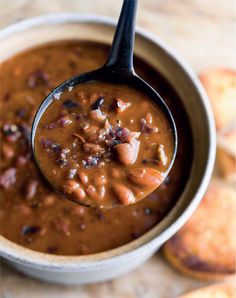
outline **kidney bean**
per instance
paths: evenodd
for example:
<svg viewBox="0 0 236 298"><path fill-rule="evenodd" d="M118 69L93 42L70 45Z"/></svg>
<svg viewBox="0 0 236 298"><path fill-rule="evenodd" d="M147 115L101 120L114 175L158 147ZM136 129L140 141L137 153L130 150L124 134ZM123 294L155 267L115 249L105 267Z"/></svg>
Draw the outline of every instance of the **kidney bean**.
<svg viewBox="0 0 236 298"><path fill-rule="evenodd" d="M98 141L99 137L97 134L96 134L89 136L87 139L88 142L95 143Z"/></svg>
<svg viewBox="0 0 236 298"><path fill-rule="evenodd" d="M47 207L49 207L53 205L54 205L54 204L56 201L56 196L52 194L50 195L48 195L43 198L43 205Z"/></svg>
<svg viewBox="0 0 236 298"><path fill-rule="evenodd" d="M67 180L65 185L64 186L64 192L70 194L72 194L75 199L83 200L84 199L86 195L83 189L80 185L80 184L73 180Z"/></svg>
<svg viewBox="0 0 236 298"><path fill-rule="evenodd" d="M117 154L118 160L125 165L135 164L138 154L140 145L140 142L135 139L133 139L130 144L128 143L119 144L115 146L114 147L115 150Z"/></svg>
<svg viewBox="0 0 236 298"><path fill-rule="evenodd" d="M107 115L101 112L100 107L99 109L93 110L89 112L89 115L92 120L98 121L100 122L105 120L107 116Z"/></svg>
<svg viewBox="0 0 236 298"><path fill-rule="evenodd" d="M72 211L72 213L73 215L82 216L85 214L85 208L83 206L79 206L79 205L75 207L74 207Z"/></svg>
<svg viewBox="0 0 236 298"><path fill-rule="evenodd" d="M30 181L27 186L26 191L26 198L28 199L32 199L35 195L37 191L38 183L38 181L34 180L35 181Z"/></svg>
<svg viewBox="0 0 236 298"><path fill-rule="evenodd" d="M158 128L157 127L153 127L149 124L148 124L146 119L142 118L140 121L141 125L141 131L146 134L154 133L158 132Z"/></svg>
<svg viewBox="0 0 236 298"><path fill-rule="evenodd" d="M10 188L14 183L15 185L16 179L16 168L12 167L10 168L9 168L3 172L0 176L0 186L1 186L5 189L6 189Z"/></svg>
<svg viewBox="0 0 236 298"><path fill-rule="evenodd" d="M84 126L82 129L86 136L88 137L93 135L96 134L99 129L99 127L92 125L86 125L88 126Z"/></svg>
<svg viewBox="0 0 236 298"><path fill-rule="evenodd" d="M13 75L16 76L20 76L22 72L22 69L21 68L17 66L17 68L16 66L13 70Z"/></svg>
<svg viewBox="0 0 236 298"><path fill-rule="evenodd" d="M98 187L98 194L99 198L104 198L105 197L106 189L104 185L102 185Z"/></svg>
<svg viewBox="0 0 236 298"><path fill-rule="evenodd" d="M97 175L96 177L95 175L94 182L96 186L101 186L106 184L107 182L107 180L105 176L103 175Z"/></svg>
<svg viewBox="0 0 236 298"><path fill-rule="evenodd" d="M86 194L83 188L82 187L78 187L80 188L76 188L73 192L73 195L75 199L79 199L77 200L82 201L86 196Z"/></svg>
<svg viewBox="0 0 236 298"><path fill-rule="evenodd" d="M128 175L128 179L136 185L144 187L157 187L162 183L164 178L162 174L157 170L152 168L147 168L141 167L143 168L134 168L130 170Z"/></svg>
<svg viewBox="0 0 236 298"><path fill-rule="evenodd" d="M47 229L48 228L44 227L40 229L39 234L41 237L46 235L47 233Z"/></svg>
<svg viewBox="0 0 236 298"><path fill-rule="evenodd" d="M80 230L85 230L86 226L84 223L81 223L79 226Z"/></svg>
<svg viewBox="0 0 236 298"><path fill-rule="evenodd" d="M14 156L14 151L11 146L5 143L2 145L2 153L4 158L8 160L12 159Z"/></svg>
<svg viewBox="0 0 236 298"><path fill-rule="evenodd" d="M30 157L28 155L24 156L23 155L19 155L17 158L16 162L17 166L23 166L24 165L29 161Z"/></svg>
<svg viewBox="0 0 236 298"><path fill-rule="evenodd" d="M123 205L127 205L131 204L135 202L135 198L132 192L129 188L122 184L115 184L117 185L113 185L112 189L113 189L115 195L119 203Z"/></svg>
<svg viewBox="0 0 236 298"><path fill-rule="evenodd" d="M28 216L32 214L32 211L30 207L29 207L25 204L19 204L21 205L16 205L15 207L19 212L22 216Z"/></svg>
<svg viewBox="0 0 236 298"><path fill-rule="evenodd" d="M87 175L82 171L79 171L77 175L78 175L79 178L82 183L82 184L86 185L89 181L89 179Z"/></svg>
<svg viewBox="0 0 236 298"><path fill-rule="evenodd" d="M100 195L97 190L93 185L88 185L88 186L85 190L88 195L95 201L97 201L101 198Z"/></svg>
<svg viewBox="0 0 236 298"><path fill-rule="evenodd" d="M66 235L69 236L71 235L69 234L71 234L69 229L70 225L70 221L67 219L58 217L54 219L53 219L52 223L54 228L55 228L56 231L61 232Z"/></svg>
<svg viewBox="0 0 236 298"><path fill-rule="evenodd" d="M83 244L79 244L78 247L78 254L85 255L89 253L89 249L87 245L82 243Z"/></svg>
<svg viewBox="0 0 236 298"><path fill-rule="evenodd" d="M122 143L131 143L132 140L137 138L139 137L141 133L139 132L135 132L129 131L124 133L123 132L123 136L122 134L119 138Z"/></svg>
<svg viewBox="0 0 236 298"><path fill-rule="evenodd" d="M112 178L120 178L122 175L121 171L119 169L115 168L111 168L110 167L109 172Z"/></svg>
<svg viewBox="0 0 236 298"><path fill-rule="evenodd" d="M148 124L152 124L153 120L151 113L147 113L145 119L146 117L146 123Z"/></svg>
<svg viewBox="0 0 236 298"><path fill-rule="evenodd" d="M164 146L161 144L160 143L157 147L157 157L158 159L162 164L163 165L165 166L167 163L168 159L166 155L164 150Z"/></svg>

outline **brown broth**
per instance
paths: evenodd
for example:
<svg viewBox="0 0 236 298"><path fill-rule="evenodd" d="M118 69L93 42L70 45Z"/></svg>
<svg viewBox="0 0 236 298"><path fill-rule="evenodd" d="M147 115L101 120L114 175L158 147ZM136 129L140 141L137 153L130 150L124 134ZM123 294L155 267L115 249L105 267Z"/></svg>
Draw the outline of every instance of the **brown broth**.
<svg viewBox="0 0 236 298"><path fill-rule="evenodd" d="M175 204L183 190L189 175L192 157L192 142L189 122L180 100L171 86L150 66L140 59L135 58L135 66L137 73L158 90L170 108L176 123L179 141L177 156L171 172L160 187L145 199L133 205L125 207L108 210L93 209L80 206L57 195L46 183L39 173L32 159L29 144L29 139L32 120L41 101L53 88L66 79L77 74L95 69L104 64L110 47L106 45L88 42L76 41L74 42L64 42L46 45L28 50L15 56L1 64L0 72L1 96L0 103L1 147L1 154L0 197L1 201L0 222L0 231L3 236L21 245L37 251L63 255L74 255L89 254L108 250L125 244L142 235L158 223L169 211Z"/></svg>
<svg viewBox="0 0 236 298"><path fill-rule="evenodd" d="M173 133L168 120L159 107L140 91L125 85L121 85L102 82L91 82L82 84L57 95L46 110L41 118L37 127L35 139L35 150L37 161L44 175L64 196L84 205L103 208L109 208L136 203L152 192L164 181L168 167L172 159L174 146L173 141Z"/></svg>

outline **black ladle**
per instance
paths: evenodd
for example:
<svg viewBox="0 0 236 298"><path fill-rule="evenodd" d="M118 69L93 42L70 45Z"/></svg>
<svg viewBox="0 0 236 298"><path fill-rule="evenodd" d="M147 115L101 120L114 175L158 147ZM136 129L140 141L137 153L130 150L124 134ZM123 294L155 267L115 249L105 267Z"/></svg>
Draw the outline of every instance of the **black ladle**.
<svg viewBox="0 0 236 298"><path fill-rule="evenodd" d="M37 157L35 151L35 144L34 140L37 127L40 120L45 111L57 95L66 91L71 87L74 87L82 83L94 81L103 81L112 83L125 84L137 89L144 93L159 106L166 116L169 122L173 132L174 144L173 156L168 168L164 174L167 176L174 162L177 150L177 133L175 123L171 113L164 101L156 91L147 83L135 73L133 65L133 54L135 30L135 20L137 4L137 0L124 0L121 12L109 56L107 61L104 66L96 70L79 75L67 80L53 90L44 100L40 106L35 116L32 127L31 140L33 156L40 170L40 165L37 161Z"/></svg>

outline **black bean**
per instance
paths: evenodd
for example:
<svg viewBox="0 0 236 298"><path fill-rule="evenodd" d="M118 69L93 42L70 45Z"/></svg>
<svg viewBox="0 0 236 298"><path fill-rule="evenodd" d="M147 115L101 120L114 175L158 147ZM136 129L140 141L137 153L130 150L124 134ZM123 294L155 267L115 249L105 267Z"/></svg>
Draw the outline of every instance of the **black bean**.
<svg viewBox="0 0 236 298"><path fill-rule="evenodd" d="M19 124L19 128L22 135L25 140L29 143L30 143L31 137L31 129L29 125L25 123L24 123L20 125Z"/></svg>
<svg viewBox="0 0 236 298"><path fill-rule="evenodd" d="M105 220L105 216L104 213L100 212L98 212L97 217L100 221L101 221Z"/></svg>
<svg viewBox="0 0 236 298"><path fill-rule="evenodd" d="M133 238L131 239L136 239L141 235L137 232L136 231L132 232L130 236Z"/></svg>
<svg viewBox="0 0 236 298"><path fill-rule="evenodd" d="M94 110L96 110L102 106L104 102L104 98L101 96L91 105L91 109Z"/></svg>
<svg viewBox="0 0 236 298"><path fill-rule="evenodd" d="M64 108L69 109L78 108L79 106L79 104L71 100L68 100L64 101L62 105L63 105Z"/></svg>
<svg viewBox="0 0 236 298"><path fill-rule="evenodd" d="M62 167L63 166L69 165L68 164L68 160L64 158L58 158L60 159L56 160L56 164L57 164Z"/></svg>
<svg viewBox="0 0 236 298"><path fill-rule="evenodd" d="M61 150L61 145L54 142L50 139L48 139L42 138L40 141L41 145L45 148L47 149L51 149L54 153L59 153Z"/></svg>
<svg viewBox="0 0 236 298"><path fill-rule="evenodd" d="M21 118L24 118L27 114L27 110L23 108L20 109L16 111L16 115Z"/></svg>
<svg viewBox="0 0 236 298"><path fill-rule="evenodd" d="M55 153L59 153L61 150L61 145L56 143L53 143L51 147L52 151Z"/></svg>
<svg viewBox="0 0 236 298"><path fill-rule="evenodd" d="M56 246L48 246L46 250L47 253L51 254L55 253L58 249Z"/></svg>
<svg viewBox="0 0 236 298"><path fill-rule="evenodd" d="M41 228L38 226L23 226L22 231L21 229L21 233L23 236L27 235L31 235L35 234L39 232Z"/></svg>

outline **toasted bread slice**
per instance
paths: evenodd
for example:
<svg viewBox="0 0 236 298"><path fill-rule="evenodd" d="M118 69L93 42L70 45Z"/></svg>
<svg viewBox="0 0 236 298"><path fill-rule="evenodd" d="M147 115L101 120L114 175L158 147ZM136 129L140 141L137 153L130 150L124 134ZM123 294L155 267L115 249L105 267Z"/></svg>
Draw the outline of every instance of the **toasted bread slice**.
<svg viewBox="0 0 236 298"><path fill-rule="evenodd" d="M180 271L192 277L201 279L212 280L221 280L233 277L235 272L236 230L236 197L234 189L227 184L215 179L211 183L207 192L201 203L196 211L190 219L178 233L176 234L164 245L163 250L165 256L170 263Z"/></svg>
<svg viewBox="0 0 236 298"><path fill-rule="evenodd" d="M217 170L221 177L229 181L233 181L232 182L236 181L235 161L235 156L234 156L224 148L218 146L217 151L217 158L216 160Z"/></svg>
<svg viewBox="0 0 236 298"><path fill-rule="evenodd" d="M214 285L198 289L190 292L184 295L179 297L180 298L236 298L236 288L235 284L216 284Z"/></svg>
<svg viewBox="0 0 236 298"><path fill-rule="evenodd" d="M219 133L218 134L218 144L223 148L233 155L235 155L236 153L236 120L235 118L235 123L229 127L227 127L224 129ZM235 113L236 115L236 110Z"/></svg>
<svg viewBox="0 0 236 298"><path fill-rule="evenodd" d="M200 79L202 82L210 99L215 117L216 125L217 129L221 129L226 126L230 125L231 123L235 122L236 100L236 71L228 69L220 68L214 68L216 69L211 69L204 72L199 75Z"/></svg>
<svg viewBox="0 0 236 298"><path fill-rule="evenodd" d="M218 143L216 164L216 168L221 177L229 181L235 182L236 180L236 125L227 128L218 133Z"/></svg>

